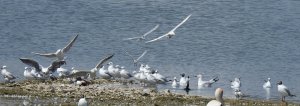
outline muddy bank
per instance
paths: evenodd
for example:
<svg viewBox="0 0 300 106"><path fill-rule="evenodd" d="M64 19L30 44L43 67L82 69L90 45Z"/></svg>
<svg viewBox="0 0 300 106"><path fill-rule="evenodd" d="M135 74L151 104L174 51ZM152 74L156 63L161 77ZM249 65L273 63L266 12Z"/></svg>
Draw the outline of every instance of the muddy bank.
<svg viewBox="0 0 300 106"><path fill-rule="evenodd" d="M205 106L205 104L215 98L207 98L199 96L193 96L181 94L173 93L167 89L158 91L155 87L146 87L148 88L141 87L137 84L125 84L116 81L98 80L93 81L90 85L86 86L77 86L73 84L69 84L65 81L61 80L55 81L48 81L44 82L34 81L30 81L19 82L11 84L0 83L0 95L29 95L33 97L37 96L41 98L52 98L56 97L63 98L75 98L70 101L65 101L64 105L75 105L74 100L80 98L83 94L87 98L90 103L97 104L122 104L126 105L130 104L141 105L196 105ZM224 98L227 105L236 106L256 106L261 105L284 106L288 103L283 103L279 101L273 101L251 100L240 100L228 99ZM300 106L299 104L289 103L288 105L296 106Z"/></svg>

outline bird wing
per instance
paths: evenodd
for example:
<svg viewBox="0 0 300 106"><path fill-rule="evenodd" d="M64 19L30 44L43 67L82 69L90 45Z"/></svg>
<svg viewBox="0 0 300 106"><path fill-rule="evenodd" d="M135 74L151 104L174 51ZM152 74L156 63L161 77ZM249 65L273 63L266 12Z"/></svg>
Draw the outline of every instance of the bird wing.
<svg viewBox="0 0 300 106"><path fill-rule="evenodd" d="M57 61L53 61L52 63L48 68L49 71L54 72L58 69L56 68L59 68L63 65L67 63L63 60L55 60Z"/></svg>
<svg viewBox="0 0 300 106"><path fill-rule="evenodd" d="M39 64L39 63L34 60L26 58L20 58L21 61L25 64L35 68L37 72L41 72L41 68Z"/></svg>
<svg viewBox="0 0 300 106"><path fill-rule="evenodd" d="M127 53L125 54L129 56L134 60L134 57L131 55L126 51L123 52Z"/></svg>
<svg viewBox="0 0 300 106"><path fill-rule="evenodd" d="M168 32L167 34L165 34L152 40L148 41L144 42L146 43L150 43L161 39L164 37L168 36Z"/></svg>
<svg viewBox="0 0 300 106"><path fill-rule="evenodd" d="M184 23L188 20L191 15L192 14L189 15L180 23L169 32L173 32Z"/></svg>
<svg viewBox="0 0 300 106"><path fill-rule="evenodd" d="M151 33L159 27L159 24L157 25L149 31L144 34L143 36L142 34L142 37L146 37L147 35Z"/></svg>
<svg viewBox="0 0 300 106"><path fill-rule="evenodd" d="M129 40L140 39L142 37L131 37L133 38L128 38L122 40Z"/></svg>
<svg viewBox="0 0 300 106"><path fill-rule="evenodd" d="M52 58L56 57L56 54L54 53L41 53L31 52L37 55L43 56L47 57Z"/></svg>
<svg viewBox="0 0 300 106"><path fill-rule="evenodd" d="M99 62L95 67L97 69L98 69L104 65L101 65L110 59L115 55L113 54L111 54L107 56L101 60Z"/></svg>
<svg viewBox="0 0 300 106"><path fill-rule="evenodd" d="M70 41L72 42L68 42L70 43L62 49L62 52L65 53L69 51L76 39L77 39L79 35L77 35Z"/></svg>
<svg viewBox="0 0 300 106"><path fill-rule="evenodd" d="M293 96L295 95L291 94L289 90L288 91L288 87L287 89L285 86L284 91L287 92L288 96Z"/></svg>
<svg viewBox="0 0 300 106"><path fill-rule="evenodd" d="M140 60L147 52L147 50L145 50L142 54L142 55L137 58L136 61L136 62Z"/></svg>
<svg viewBox="0 0 300 106"><path fill-rule="evenodd" d="M217 75L216 77L208 81L211 83L217 82L219 79Z"/></svg>

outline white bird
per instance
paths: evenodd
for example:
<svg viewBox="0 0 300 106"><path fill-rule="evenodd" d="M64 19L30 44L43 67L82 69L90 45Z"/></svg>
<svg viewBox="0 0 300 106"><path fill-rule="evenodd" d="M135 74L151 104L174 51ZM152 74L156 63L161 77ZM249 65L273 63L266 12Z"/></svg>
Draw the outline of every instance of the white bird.
<svg viewBox="0 0 300 106"><path fill-rule="evenodd" d="M166 84L164 83L168 82L167 78L159 73L158 72L156 69L152 74L155 78L159 84Z"/></svg>
<svg viewBox="0 0 300 106"><path fill-rule="evenodd" d="M110 74L109 73L106 69L105 71L105 67L103 65L99 70L99 76L103 79L111 79L112 75Z"/></svg>
<svg viewBox="0 0 300 106"><path fill-rule="evenodd" d="M150 43L161 39L165 37L171 38L171 37L175 35L175 30L188 20L191 15L192 14L189 15L180 23L170 31L167 33L159 37L149 41L145 42L146 43Z"/></svg>
<svg viewBox="0 0 300 106"><path fill-rule="evenodd" d="M267 82L266 80L263 86L263 88L271 88L272 86L271 85L271 81L270 83L271 78L268 78Z"/></svg>
<svg viewBox="0 0 300 106"><path fill-rule="evenodd" d="M139 62L138 61L149 51L146 50L136 59L131 55L127 52L124 52L133 59L133 63L135 64Z"/></svg>
<svg viewBox="0 0 300 106"><path fill-rule="evenodd" d="M233 90L238 89L240 89L241 85L241 83L240 78L235 78L235 80L233 81L231 81L231 87Z"/></svg>
<svg viewBox="0 0 300 106"><path fill-rule="evenodd" d="M285 101L285 97L288 96L293 97L296 95L291 94L288 88L284 85L283 85L282 81L280 81L276 84L278 84L278 91L281 95L282 97L282 101Z"/></svg>
<svg viewBox="0 0 300 106"><path fill-rule="evenodd" d="M61 77L66 77L70 75L71 73L71 71L65 68L61 67L59 68L57 68L58 76Z"/></svg>
<svg viewBox="0 0 300 106"><path fill-rule="evenodd" d="M4 64L4 66L2 66L1 71L1 73L4 78L6 82L10 82L15 79L16 79L16 77L12 75L8 70L7 72L7 68Z"/></svg>
<svg viewBox="0 0 300 106"><path fill-rule="evenodd" d="M127 72L123 66L122 65L120 73L121 77L125 79L129 79L129 78L133 77L128 71Z"/></svg>
<svg viewBox="0 0 300 106"><path fill-rule="evenodd" d="M158 25L157 25L149 31L144 34L144 35L137 37L127 38L123 40L136 40L134 39L141 40L145 40L147 35L154 31L155 30L160 26Z"/></svg>
<svg viewBox="0 0 300 106"><path fill-rule="evenodd" d="M198 88L207 87L211 87L211 85L219 80L218 77L216 77L208 81L203 81L202 76L203 78L202 74L200 74L195 77L198 77Z"/></svg>
<svg viewBox="0 0 300 106"><path fill-rule="evenodd" d="M219 88L217 88L215 92L215 94L216 100L212 100L209 102L208 103L206 106L224 106L225 104L224 105L223 94L223 89Z"/></svg>
<svg viewBox="0 0 300 106"><path fill-rule="evenodd" d="M78 102L78 106L88 106L88 103L85 97L83 95L82 97Z"/></svg>
<svg viewBox="0 0 300 106"><path fill-rule="evenodd" d="M25 67L24 73L24 77L27 79L36 79L37 78L36 74L32 73L32 69L29 67Z"/></svg>
<svg viewBox="0 0 300 106"><path fill-rule="evenodd" d="M234 94L237 99L239 99L243 97L244 95L241 91L240 89L235 89Z"/></svg>
<svg viewBox="0 0 300 106"><path fill-rule="evenodd" d="M63 60L66 58L64 56L66 52L68 52L77 38L78 38L78 35L77 35L71 40L72 41L67 44L69 45L67 45L63 48L62 49L58 49L55 53L37 53L33 52L34 54L46 57L53 58L57 58L59 60Z"/></svg>
<svg viewBox="0 0 300 106"><path fill-rule="evenodd" d="M91 70L91 74L90 74L92 79L95 79L96 77L96 73L99 68L103 66L103 64L114 56L114 54L111 54L107 56L99 61L97 65L96 63L96 66L92 69Z"/></svg>
<svg viewBox="0 0 300 106"><path fill-rule="evenodd" d="M184 73L179 75L181 75L180 81L179 79L179 83L180 87L186 87L187 83L187 78L186 78Z"/></svg>
<svg viewBox="0 0 300 106"><path fill-rule="evenodd" d="M23 63L35 68L35 70L39 73L43 72L43 74L49 75L49 73L54 73L57 69L58 68L67 63L63 60L59 60L53 61L51 65L47 67L44 67L34 60L26 58L20 58L20 59Z"/></svg>
<svg viewBox="0 0 300 106"><path fill-rule="evenodd" d="M176 77L175 76L172 83L172 87L175 88L178 86Z"/></svg>

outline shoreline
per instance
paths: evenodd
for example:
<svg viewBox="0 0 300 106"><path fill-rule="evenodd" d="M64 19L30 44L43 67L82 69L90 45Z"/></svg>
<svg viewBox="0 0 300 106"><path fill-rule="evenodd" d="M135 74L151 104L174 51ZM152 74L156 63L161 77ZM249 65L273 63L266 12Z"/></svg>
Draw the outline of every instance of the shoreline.
<svg viewBox="0 0 300 106"><path fill-rule="evenodd" d="M117 81L111 81L99 79L94 80L91 85L85 86L77 86L73 84L67 84L64 80L48 81L43 82L37 81L25 81L13 83L0 83L0 95L6 95L37 96L43 98L50 98L54 97L65 98L79 98L83 95L91 101L95 100L97 101L111 103L119 103L142 104L148 104L169 105L176 104L176 105L180 104L185 105L206 105L209 101L215 99L201 96L195 96L183 94L173 93L167 89L160 91L156 90L156 88L143 88L136 84L124 84ZM230 98L225 98L225 105L236 106L236 105L243 106L270 105L274 105L287 106L287 105L300 106L300 104L298 103L276 101L270 100L271 101L261 100L243 99L239 100Z"/></svg>

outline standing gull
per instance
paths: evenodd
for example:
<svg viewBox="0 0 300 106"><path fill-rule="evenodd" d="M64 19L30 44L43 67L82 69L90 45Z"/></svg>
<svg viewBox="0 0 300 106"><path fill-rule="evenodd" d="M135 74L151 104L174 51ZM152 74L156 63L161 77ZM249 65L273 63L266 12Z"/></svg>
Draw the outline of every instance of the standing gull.
<svg viewBox="0 0 300 106"><path fill-rule="evenodd" d="M50 73L54 73L57 69L58 68L63 65L67 63L66 62L62 60L59 60L53 61L51 65L47 67L44 67L34 60L26 58L20 58L20 59L23 63L35 68L35 70L39 73L43 72L43 74L49 75Z"/></svg>
<svg viewBox="0 0 300 106"><path fill-rule="evenodd" d="M178 86L176 77L174 77L172 84L172 88L176 88Z"/></svg>
<svg viewBox="0 0 300 106"><path fill-rule="evenodd" d="M95 79L96 75L96 71L103 66L103 64L114 56L114 54L111 54L107 56L99 61L97 65L96 63L96 66L92 69L91 70L91 74L90 74L92 79Z"/></svg>
<svg viewBox="0 0 300 106"><path fill-rule="evenodd" d="M1 74L2 74L6 82L12 82L10 81L16 79L16 77L12 75L8 70L7 72L7 68L4 64L4 66L2 66L1 70Z"/></svg>
<svg viewBox="0 0 300 106"><path fill-rule="evenodd" d="M271 78L268 78L268 80L265 80L265 82L263 86L263 88L267 89L265 88L271 88L272 86L271 85L271 81L270 83Z"/></svg>
<svg viewBox="0 0 300 106"><path fill-rule="evenodd" d="M120 73L121 77L125 79L129 79L129 78L133 77L129 72L125 70L124 66L122 66L121 69Z"/></svg>
<svg viewBox="0 0 300 106"><path fill-rule="evenodd" d="M191 15L192 14L189 15L180 23L170 31L167 33L159 37L149 41L145 42L146 43L150 43L161 39L165 37L171 38L171 37L175 35L175 30L188 20Z"/></svg>
<svg viewBox="0 0 300 106"><path fill-rule="evenodd" d="M141 40L145 40L146 38L145 37L149 34L155 30L160 26L158 25L157 25L149 31L144 34L144 35L137 37L127 38L123 40L136 40L134 39Z"/></svg>
<svg viewBox="0 0 300 106"><path fill-rule="evenodd" d="M293 97L296 95L291 94L288 88L284 85L283 85L282 81L280 81L276 84L278 84L278 91L281 95L282 97L282 101L285 101L285 97L288 96Z"/></svg>
<svg viewBox="0 0 300 106"><path fill-rule="evenodd" d="M54 53L38 53L32 52L35 54L42 56L51 58L55 58L55 57L59 59L57 60L64 60L65 56L64 58L65 53L69 51L75 41L78 37L78 35L77 35L71 40L72 41L68 43L68 45L61 49L59 49Z"/></svg>
<svg viewBox="0 0 300 106"><path fill-rule="evenodd" d="M113 76L110 74L109 73L106 69L105 71L105 67L103 65L99 70L99 76L103 79L109 79Z"/></svg>
<svg viewBox="0 0 300 106"><path fill-rule="evenodd" d="M180 74L181 76L180 81L179 79L179 84L181 88L186 87L187 83L187 78L186 78L184 73Z"/></svg>

